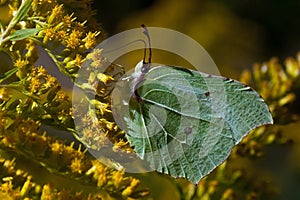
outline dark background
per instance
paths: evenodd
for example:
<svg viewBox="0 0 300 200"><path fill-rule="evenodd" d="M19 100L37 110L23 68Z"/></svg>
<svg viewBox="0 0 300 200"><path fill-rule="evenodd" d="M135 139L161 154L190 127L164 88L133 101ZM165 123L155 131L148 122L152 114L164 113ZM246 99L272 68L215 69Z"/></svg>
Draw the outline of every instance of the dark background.
<svg viewBox="0 0 300 200"><path fill-rule="evenodd" d="M109 36L127 29L139 27L140 23L145 23L149 26L153 26L171 28L182 32L197 40L210 54L217 64L222 70L227 75L237 76L242 69L251 67L253 63L258 62L266 61L274 56L278 57L282 60L288 56L295 56L300 49L300 1L296 0L281 0L277 1L267 0L262 1L256 0L219 0L205 1L189 0L185 1L173 0L129 0L125 1L113 0L108 1L94 1L94 8L97 9L97 18L107 32ZM207 32L211 31L208 37L213 37L212 42L206 46L207 35L203 34L203 29ZM218 32L215 27L211 28L213 23L222 30ZM202 22L207 19L212 21L208 25ZM214 19L218 12L220 12L220 18ZM194 30L193 34L186 29ZM243 41L250 43L244 46ZM243 42L235 42L236 38ZM190 28L186 27L185 22Z"/></svg>

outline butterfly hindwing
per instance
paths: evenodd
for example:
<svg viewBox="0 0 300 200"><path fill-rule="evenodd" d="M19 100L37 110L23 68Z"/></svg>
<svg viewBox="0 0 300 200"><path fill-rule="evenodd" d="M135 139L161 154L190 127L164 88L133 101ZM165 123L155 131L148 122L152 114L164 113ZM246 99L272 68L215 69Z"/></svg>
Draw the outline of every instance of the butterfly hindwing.
<svg viewBox="0 0 300 200"><path fill-rule="evenodd" d="M261 97L253 90L249 87L237 81L177 67L161 66L153 68L143 76L143 80L135 86L139 101L136 96L133 96L129 104L131 115L126 119L128 126L127 138L139 156L143 159L149 162L150 166L157 171L169 174L174 177L184 177L193 182L196 183L226 159L230 153L232 148L251 130L262 125L272 123L272 118L267 106Z"/></svg>

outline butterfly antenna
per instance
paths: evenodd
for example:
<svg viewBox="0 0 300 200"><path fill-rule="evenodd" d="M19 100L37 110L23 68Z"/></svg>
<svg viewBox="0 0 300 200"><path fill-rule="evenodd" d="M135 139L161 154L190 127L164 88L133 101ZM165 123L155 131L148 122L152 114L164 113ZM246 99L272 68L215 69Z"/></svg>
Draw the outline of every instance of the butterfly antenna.
<svg viewBox="0 0 300 200"><path fill-rule="evenodd" d="M147 28L143 23L141 26L141 27L145 29L144 30L143 32L146 36L148 40L148 42L149 48L148 46L149 52L149 56L148 61L147 63L151 63L152 53L151 45L150 40L149 32ZM144 56L143 63L146 64L146 48L144 50Z"/></svg>

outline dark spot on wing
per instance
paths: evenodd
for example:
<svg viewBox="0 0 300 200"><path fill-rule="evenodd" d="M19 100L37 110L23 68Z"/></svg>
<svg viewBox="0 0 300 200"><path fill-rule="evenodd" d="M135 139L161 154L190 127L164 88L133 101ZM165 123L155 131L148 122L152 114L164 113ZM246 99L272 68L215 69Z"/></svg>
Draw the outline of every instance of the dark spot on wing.
<svg viewBox="0 0 300 200"><path fill-rule="evenodd" d="M192 133L192 128L190 127L185 127L184 132L184 133L188 135Z"/></svg>
<svg viewBox="0 0 300 200"><path fill-rule="evenodd" d="M210 96L210 92L206 92L205 95L206 97Z"/></svg>

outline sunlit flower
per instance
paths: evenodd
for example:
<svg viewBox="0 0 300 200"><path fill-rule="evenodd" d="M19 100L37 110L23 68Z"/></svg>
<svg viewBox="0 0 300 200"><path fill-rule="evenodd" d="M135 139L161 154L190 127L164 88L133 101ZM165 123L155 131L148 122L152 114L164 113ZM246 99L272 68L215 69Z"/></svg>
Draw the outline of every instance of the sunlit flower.
<svg viewBox="0 0 300 200"><path fill-rule="evenodd" d="M139 180L137 179L135 179L133 178L129 186L125 188L122 192L122 195L125 196L130 196L138 185L139 184Z"/></svg>
<svg viewBox="0 0 300 200"><path fill-rule="evenodd" d="M101 174L103 173L99 174L98 178L97 179L97 186L99 187L103 187L101 186L105 185L106 181L107 183L107 178L106 174Z"/></svg>
<svg viewBox="0 0 300 200"><path fill-rule="evenodd" d="M38 90L42 85L42 83L41 83L39 78L33 77L32 77L30 81L29 87L29 91L32 93L36 93Z"/></svg>
<svg viewBox="0 0 300 200"><path fill-rule="evenodd" d="M53 28L49 28L45 30L45 35L43 41L45 43L47 43L50 39L50 41L54 39L56 35L56 33Z"/></svg>
<svg viewBox="0 0 300 200"><path fill-rule="evenodd" d="M58 31L56 36L58 40L62 41L63 40L64 40L67 35L66 31L65 30L62 30Z"/></svg>
<svg viewBox="0 0 300 200"><path fill-rule="evenodd" d="M72 172L74 173L78 173L80 174L82 173L83 165L82 160L77 158L76 156L71 162L71 163L70 167Z"/></svg>
<svg viewBox="0 0 300 200"><path fill-rule="evenodd" d="M63 13L62 10L63 4L60 5L57 5L53 8L51 13L49 17L48 18L47 22L50 24L54 23L52 22L58 19Z"/></svg>
<svg viewBox="0 0 300 200"><path fill-rule="evenodd" d="M74 49L79 46L80 42L81 33L77 30L73 30L71 34L68 37L66 41L67 48L68 47L69 47L73 49Z"/></svg>
<svg viewBox="0 0 300 200"><path fill-rule="evenodd" d="M58 142L55 142L51 144L51 149L52 151L57 153L61 152L62 148L63 150L63 145L62 144Z"/></svg>
<svg viewBox="0 0 300 200"><path fill-rule="evenodd" d="M79 67L81 66L83 62L83 58L82 55L78 54L76 54L76 56L74 60L74 64Z"/></svg>
<svg viewBox="0 0 300 200"><path fill-rule="evenodd" d="M26 60L24 60L20 58L16 60L14 64L15 67L21 68L26 65L30 63Z"/></svg>
<svg viewBox="0 0 300 200"><path fill-rule="evenodd" d="M44 85L46 88L50 88L56 85L57 85L57 79L56 78L52 76L48 76L46 82L45 84L44 82Z"/></svg>
<svg viewBox="0 0 300 200"><path fill-rule="evenodd" d="M76 20L76 17L71 17L74 15L72 14L70 15L68 15L64 16L62 20L64 27L70 27L72 23L72 22Z"/></svg>
<svg viewBox="0 0 300 200"><path fill-rule="evenodd" d="M47 76L48 74L47 70L43 67L41 66L40 65L37 69L38 74L36 75L39 76Z"/></svg>
<svg viewBox="0 0 300 200"><path fill-rule="evenodd" d="M2 99L2 101L7 101L9 99L8 92L7 88L3 87L1 87L0 90L0 103Z"/></svg>
<svg viewBox="0 0 300 200"><path fill-rule="evenodd" d="M82 41L85 42L85 48L88 49L89 49L95 46L96 42L96 38L100 33L101 32L97 32L91 33L93 32L88 32L86 36Z"/></svg>
<svg viewBox="0 0 300 200"><path fill-rule="evenodd" d="M101 73L98 73L97 76L98 80L99 80L104 83L106 84L110 81L115 79L114 78L105 74Z"/></svg>

